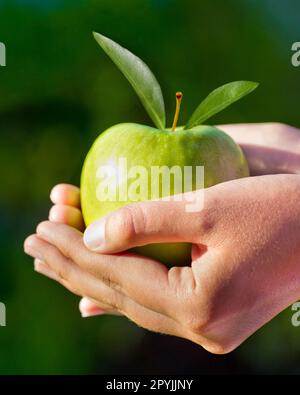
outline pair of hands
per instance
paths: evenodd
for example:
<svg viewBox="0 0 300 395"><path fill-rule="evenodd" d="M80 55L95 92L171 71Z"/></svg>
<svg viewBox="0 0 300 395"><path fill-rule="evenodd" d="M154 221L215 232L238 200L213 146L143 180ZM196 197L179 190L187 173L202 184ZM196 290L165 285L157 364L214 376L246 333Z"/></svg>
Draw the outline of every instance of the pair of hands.
<svg viewBox="0 0 300 395"><path fill-rule="evenodd" d="M80 304L80 309L83 316L102 314L122 314L146 329L189 339L213 353L225 353L234 349L261 326L298 298L300 293L300 177L295 174L281 174L235 180L217 185L204 191L204 209L198 213L185 213L184 201L150 201L129 205L94 223L82 233L84 227L79 205L79 189L69 185L58 185L52 190L51 199L54 204L50 211L49 220L38 225L35 235L29 236L25 242L25 252L35 258L35 270L57 281L72 292L83 297ZM300 135L298 130L279 124L263 124L259 125L236 125L219 127L234 138L242 147L247 157L252 175L275 173L296 173L300 168L300 158L299 153ZM129 248L159 242L189 242L193 244L191 267L167 267L147 257L127 252Z"/></svg>

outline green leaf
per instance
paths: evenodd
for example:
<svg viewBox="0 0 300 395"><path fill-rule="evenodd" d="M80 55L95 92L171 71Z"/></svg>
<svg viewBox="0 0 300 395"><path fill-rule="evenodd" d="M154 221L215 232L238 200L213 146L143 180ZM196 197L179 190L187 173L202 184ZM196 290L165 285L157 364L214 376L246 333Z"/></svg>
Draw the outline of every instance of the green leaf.
<svg viewBox="0 0 300 395"><path fill-rule="evenodd" d="M238 81L229 83L218 88L209 94L201 103L194 112L184 128L189 129L193 127L204 123L205 121L226 108L235 102L239 100L253 91L257 88L259 84L255 82L247 81Z"/></svg>
<svg viewBox="0 0 300 395"><path fill-rule="evenodd" d="M128 80L137 94L153 122L160 129L165 129L165 109L163 95L159 84L155 77L147 65L139 58L126 49L121 46L110 39L98 33L93 33L97 42L106 53L121 71Z"/></svg>

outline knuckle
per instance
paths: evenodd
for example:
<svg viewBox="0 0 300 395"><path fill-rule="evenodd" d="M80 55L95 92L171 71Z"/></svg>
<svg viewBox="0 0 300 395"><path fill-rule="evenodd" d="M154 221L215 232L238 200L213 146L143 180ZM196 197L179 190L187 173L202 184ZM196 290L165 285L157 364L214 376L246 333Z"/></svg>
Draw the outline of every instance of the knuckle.
<svg viewBox="0 0 300 395"><path fill-rule="evenodd" d="M207 203L206 206L197 217L196 220L196 229L198 229L197 233L199 234L202 239L204 236L208 236L213 233L216 223L216 215L214 215L216 210L210 207L209 207ZM213 204L213 207L218 207L217 199L219 198L215 197L211 203Z"/></svg>
<svg viewBox="0 0 300 395"><path fill-rule="evenodd" d="M101 297L101 302L106 304L108 306L113 310L122 313L124 312L124 306L122 297L117 294L118 293L113 293L113 295L105 296L104 295L102 299Z"/></svg>
<svg viewBox="0 0 300 395"><path fill-rule="evenodd" d="M130 243L130 241L136 237L138 233L138 229L137 224L140 219L139 211L138 207L134 208L130 206L125 206L109 218L108 222L106 226L106 235L114 241L116 240L115 235L118 235L118 243L122 245Z"/></svg>
<svg viewBox="0 0 300 395"><path fill-rule="evenodd" d="M116 291L122 291L121 286L115 282L112 278L112 277L110 273L107 273L103 280L109 288L110 288Z"/></svg>
<svg viewBox="0 0 300 395"><path fill-rule="evenodd" d="M121 242L125 242L129 240L130 240L133 235L134 231L132 224L132 219L130 211L126 208L121 208L123 209L119 210L116 214L111 217L107 225L108 226L107 233L113 237L113 239L116 234L118 235L118 241Z"/></svg>
<svg viewBox="0 0 300 395"><path fill-rule="evenodd" d="M57 274L63 281L67 281L69 282L72 278L72 266L66 261L61 261L58 267L57 268Z"/></svg>
<svg viewBox="0 0 300 395"><path fill-rule="evenodd" d="M186 267L187 268L174 267L169 270L168 275L169 284L176 302L177 314L182 326L190 333L192 333L196 336L205 333L212 324L214 313L212 306L214 305L209 298L209 295L204 290L199 293L192 268Z"/></svg>
<svg viewBox="0 0 300 395"><path fill-rule="evenodd" d="M196 285L195 278L191 267L185 266L187 267L183 267L173 266L168 271L168 281L170 289L177 300L181 300L182 301L194 296Z"/></svg>
<svg viewBox="0 0 300 395"><path fill-rule="evenodd" d="M63 281L67 281L69 278L69 272L67 268L66 268L65 265L61 266L57 269L57 274Z"/></svg>

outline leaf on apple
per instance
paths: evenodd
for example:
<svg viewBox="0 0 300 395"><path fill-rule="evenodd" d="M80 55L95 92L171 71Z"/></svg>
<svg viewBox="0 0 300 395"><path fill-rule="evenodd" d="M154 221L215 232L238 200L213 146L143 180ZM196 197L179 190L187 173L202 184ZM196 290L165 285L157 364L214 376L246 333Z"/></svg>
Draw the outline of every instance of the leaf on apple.
<svg viewBox="0 0 300 395"><path fill-rule="evenodd" d="M235 102L239 100L253 91L257 88L259 84L255 82L247 81L238 81L229 83L218 88L209 94L200 104L194 112L184 128L186 129L190 129L203 123L207 120L213 116L226 108Z"/></svg>
<svg viewBox="0 0 300 395"><path fill-rule="evenodd" d="M165 108L163 96L159 83L147 65L139 58L126 49L121 46L110 39L98 33L93 33L97 42L106 53L121 71L128 80L139 97L147 112L157 128L164 129L166 125Z"/></svg>

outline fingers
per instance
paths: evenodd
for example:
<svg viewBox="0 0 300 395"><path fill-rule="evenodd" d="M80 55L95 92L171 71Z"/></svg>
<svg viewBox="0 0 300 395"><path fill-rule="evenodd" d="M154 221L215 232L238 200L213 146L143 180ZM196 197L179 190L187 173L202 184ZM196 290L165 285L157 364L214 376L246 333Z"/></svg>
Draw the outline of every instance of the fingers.
<svg viewBox="0 0 300 395"><path fill-rule="evenodd" d="M81 211L76 207L61 204L57 204L51 207L49 214L49 220L53 222L62 223L66 224L75 228L81 231L84 229L84 223Z"/></svg>
<svg viewBox="0 0 300 395"><path fill-rule="evenodd" d="M145 308L137 303L130 301L126 304L126 309L124 312L127 317L138 325L146 329L160 333L172 335L181 337L183 334L183 328L174 320L161 314L157 313ZM103 305L86 297L83 297L80 302L79 307L81 314L83 318L106 314L107 311L98 307ZM123 315L116 311L114 311L109 314L118 315Z"/></svg>
<svg viewBox="0 0 300 395"><path fill-rule="evenodd" d="M196 236L201 228L201 224L203 218L199 212L186 212L186 201L149 201L130 205L122 208L91 224L86 230L84 234L84 241L86 246L93 251L104 253L114 253L127 250L134 247L155 243L184 242L194 242ZM201 191L196 191L194 195L204 193Z"/></svg>
<svg viewBox="0 0 300 395"><path fill-rule="evenodd" d="M82 317L84 318L89 317L101 315L105 314L105 309L101 308L98 303L92 301L88 298L87 297L83 297L80 301L79 305L79 309Z"/></svg>
<svg viewBox="0 0 300 395"><path fill-rule="evenodd" d="M50 194L50 198L54 205L50 210L49 215L49 220L55 222L64 223L69 225L81 231L84 229L84 223L81 211L80 210L80 191L78 187L72 185L66 184L57 184L52 190Z"/></svg>
<svg viewBox="0 0 300 395"><path fill-rule="evenodd" d="M127 297L118 293L114 290L89 274L89 273L82 270L71 260L62 255L60 251L56 247L41 239L35 235L30 235L25 241L24 248L26 253L36 259L36 269L41 273L61 283L62 285L75 294L80 296L84 295L96 300L98 300L99 296L104 308L108 311L117 310L122 311L123 307L126 302Z"/></svg>
<svg viewBox="0 0 300 395"><path fill-rule="evenodd" d="M273 132L278 127L277 124L271 123L253 123L251 124L238 124L218 125L217 127L221 130L227 134L237 143L243 146L252 145L262 145L267 146L272 145L277 142Z"/></svg>
<svg viewBox="0 0 300 395"><path fill-rule="evenodd" d="M112 310L111 306L100 302L93 301L86 297L83 297L79 304L79 309L83 318L88 317L101 315L105 314L109 314L120 315L120 313ZM51 269L49 265L42 261L38 259L34 259L34 270L39 273L49 278L58 282L62 282L58 275Z"/></svg>
<svg viewBox="0 0 300 395"><path fill-rule="evenodd" d="M185 337L183 329L181 325L173 319L169 317L149 309L131 300L127 305L123 313L128 318L139 326L145 329L159 333L180 337Z"/></svg>
<svg viewBox="0 0 300 395"><path fill-rule="evenodd" d="M252 123L254 124L237 124L217 125L216 127L223 131L230 136L236 141L240 143L243 142L251 142L255 141L253 138L253 134L257 134L263 126L263 124L256 124Z"/></svg>
<svg viewBox="0 0 300 395"><path fill-rule="evenodd" d="M68 184L57 184L52 190L50 194L50 198L53 203L55 204L59 204L76 207L79 208L80 206L80 190L78 187Z"/></svg>
<svg viewBox="0 0 300 395"><path fill-rule="evenodd" d="M41 260L36 258L35 260L34 258L34 270L38 273L42 274L47 277L51 279L59 282L59 278L56 274L46 263Z"/></svg>
<svg viewBox="0 0 300 395"><path fill-rule="evenodd" d="M80 305L80 309L83 313L87 311L89 315L101 313L102 305L107 311L107 306L110 311L121 313L142 327L154 331L178 336L182 336L182 332L181 325L173 319L166 316L150 310L131 299L125 295L118 293L95 278L87 275L83 272L71 261L62 256L58 250L53 246L34 235L29 237L25 243L25 251L38 259L38 270L42 271L46 270L47 275L49 276L49 266L52 277L52 271L54 271L60 283L73 292L77 294L82 294L86 295ZM101 300L95 306L89 300Z"/></svg>
<svg viewBox="0 0 300 395"><path fill-rule="evenodd" d="M97 301L93 301L87 297L83 297L79 304L79 309L83 318L88 317L101 315L105 314L122 315L115 311L109 305ZM54 270L51 269L49 265L42 261L38 259L34 259L34 270L39 273L49 278L58 282L61 282L61 280Z"/></svg>
<svg viewBox="0 0 300 395"><path fill-rule="evenodd" d="M79 307L80 312L82 317L85 318L94 316L105 315L109 315L122 316L122 314L118 311L108 304L98 300L94 300L90 298L85 296L80 300Z"/></svg>
<svg viewBox="0 0 300 395"><path fill-rule="evenodd" d="M168 281L168 269L163 265L148 258L129 253L117 255L103 255L89 251L85 246L82 239L82 234L76 230L66 225L54 223L48 221L40 224L37 229L38 236L55 246L59 249L62 254L68 257L78 265L83 271L87 271L102 281L109 287L124 294L137 301L141 304L153 310L165 313L168 309L170 304L170 291Z"/></svg>
<svg viewBox="0 0 300 395"><path fill-rule="evenodd" d="M281 150L287 150L295 153L299 153L298 147L299 143L299 130L290 126L280 123L273 122L269 123L264 123L242 124L220 125L216 126L229 135L239 144L246 147L249 145L271 147Z"/></svg>
<svg viewBox="0 0 300 395"><path fill-rule="evenodd" d="M182 326L172 319L161 314L152 311L138 304L131 300L129 300L123 313L125 316L138 325L146 329L160 333L167 334L175 336L183 337L183 330ZM97 306L100 304L85 297L80 301L79 307L82 317L90 317L98 315L105 314L106 312ZM111 314L116 315L123 315L115 311Z"/></svg>
<svg viewBox="0 0 300 395"><path fill-rule="evenodd" d="M32 257L35 258L35 270L61 283L72 292L78 295L83 294L77 289L69 287L68 280L73 278L75 271L78 271L78 267L73 266L70 260L63 256L57 248L44 241L40 239L35 235L31 235L25 240L24 247L25 252Z"/></svg>

